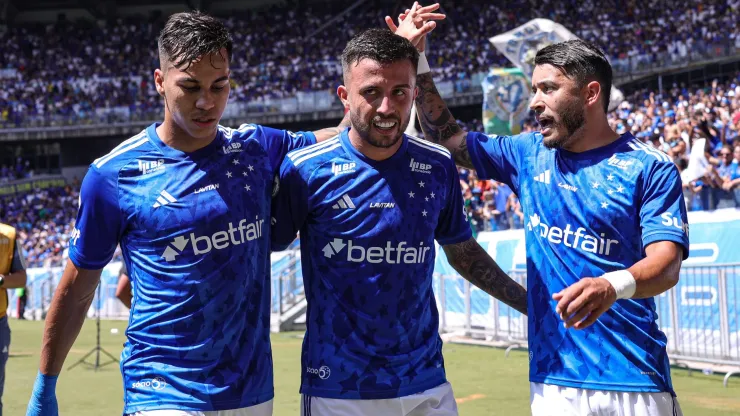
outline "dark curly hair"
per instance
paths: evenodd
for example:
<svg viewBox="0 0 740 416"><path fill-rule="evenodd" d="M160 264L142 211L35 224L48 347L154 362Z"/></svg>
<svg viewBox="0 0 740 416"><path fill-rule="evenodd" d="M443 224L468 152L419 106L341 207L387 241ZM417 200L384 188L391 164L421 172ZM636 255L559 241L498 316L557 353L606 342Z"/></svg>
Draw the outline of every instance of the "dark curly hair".
<svg viewBox="0 0 740 416"><path fill-rule="evenodd" d="M407 39L393 33L386 29L369 29L353 37L347 44L342 54L341 58L343 70L345 77L349 74L349 66L355 64L364 59L370 59L383 64L388 64L408 59L412 63L415 74L418 64L419 54L415 47Z"/></svg>
<svg viewBox="0 0 740 416"><path fill-rule="evenodd" d="M228 62L232 56L233 40L228 30L222 22L213 17L198 11L191 11L174 14L169 17L158 39L158 47L160 59L160 65L164 68L166 62L172 62L177 69L187 69L196 60L207 55L217 54ZM221 55L221 48L226 48L227 57Z"/></svg>

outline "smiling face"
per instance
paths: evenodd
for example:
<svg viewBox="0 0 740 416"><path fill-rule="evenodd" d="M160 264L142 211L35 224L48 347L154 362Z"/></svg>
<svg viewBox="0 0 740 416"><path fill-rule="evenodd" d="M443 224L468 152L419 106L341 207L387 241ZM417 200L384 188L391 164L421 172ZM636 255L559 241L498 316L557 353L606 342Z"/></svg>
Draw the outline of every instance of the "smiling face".
<svg viewBox="0 0 740 416"><path fill-rule="evenodd" d="M411 111L416 94L415 81L416 83L415 69L408 59L385 64L366 58L351 66L349 73L345 75L345 85L338 87L338 95L349 108L352 127L365 142L374 147L387 149L398 145L410 120Z"/></svg>
<svg viewBox="0 0 740 416"><path fill-rule="evenodd" d="M578 139L586 123L585 108L585 101L582 90L573 79L569 78L560 69L548 64L535 66L532 78L532 90L533 96L529 107L535 111L537 120L541 127L541 133L544 139L544 145L549 148L560 148L567 147Z"/></svg>
<svg viewBox="0 0 740 416"><path fill-rule="evenodd" d="M165 123L170 123L175 131L195 139L212 139L216 134L218 123L222 116L228 100L230 89L229 77L230 73L227 50L223 49L219 53L215 53L204 56L193 62L186 68L178 69L170 60L162 64L164 68L155 70L155 83L158 93L165 99Z"/></svg>

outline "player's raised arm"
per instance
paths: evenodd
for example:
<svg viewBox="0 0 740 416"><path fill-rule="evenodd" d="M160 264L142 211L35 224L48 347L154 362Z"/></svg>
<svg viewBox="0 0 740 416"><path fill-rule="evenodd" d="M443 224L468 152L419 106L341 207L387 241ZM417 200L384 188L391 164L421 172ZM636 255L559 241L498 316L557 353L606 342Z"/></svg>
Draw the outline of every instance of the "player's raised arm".
<svg viewBox="0 0 740 416"><path fill-rule="evenodd" d="M417 112L425 139L445 146L453 155L457 165L473 169L474 167L467 147L465 131L459 126L436 88L428 63L424 54L426 43L425 36L434 29L436 25L434 21L443 19L445 15L432 13L440 6L436 4L429 6L421 7L415 2L411 9L400 16L398 26L393 23L392 19L386 16L386 23L393 32L408 39L416 46L420 53L417 80L417 86L419 90L416 100Z"/></svg>
<svg viewBox="0 0 740 416"><path fill-rule="evenodd" d="M485 292L525 315L527 315L527 294L525 288L509 277L477 242L473 237L468 240L460 243L442 246L451 266L463 277Z"/></svg>

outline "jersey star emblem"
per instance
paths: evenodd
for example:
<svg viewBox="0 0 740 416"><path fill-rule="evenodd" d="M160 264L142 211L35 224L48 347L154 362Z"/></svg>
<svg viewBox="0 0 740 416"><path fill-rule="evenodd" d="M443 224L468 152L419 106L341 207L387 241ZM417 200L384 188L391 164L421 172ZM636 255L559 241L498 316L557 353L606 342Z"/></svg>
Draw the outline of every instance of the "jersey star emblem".
<svg viewBox="0 0 740 416"><path fill-rule="evenodd" d="M422 214L425 218L427 216L427 212L428 211L424 210L423 209Z"/></svg>
<svg viewBox="0 0 740 416"><path fill-rule="evenodd" d="M409 192L408 194L410 198L414 198L414 194L415 196L414 192Z"/></svg>
<svg viewBox="0 0 740 416"><path fill-rule="evenodd" d="M422 181L420 181L419 184L419 186L423 188L425 185L426 184Z"/></svg>
<svg viewBox="0 0 740 416"><path fill-rule="evenodd" d="M243 176L246 176L244 177L248 176L248 172L244 171L243 172Z"/></svg>
<svg viewBox="0 0 740 416"><path fill-rule="evenodd" d="M253 172L254 171L254 167L252 165L248 165L248 168L250 172Z"/></svg>
<svg viewBox="0 0 740 416"><path fill-rule="evenodd" d="M435 193L433 192L430 194L431 198L435 198Z"/></svg>
<svg viewBox="0 0 740 416"><path fill-rule="evenodd" d="M604 209L608 208L609 204L606 202L602 202L601 205L602 208Z"/></svg>
<svg viewBox="0 0 740 416"><path fill-rule="evenodd" d="M232 178L232 173L228 171L226 173L227 178Z"/></svg>
<svg viewBox="0 0 740 416"><path fill-rule="evenodd" d="M233 159L232 163L235 165L238 165L239 163L238 159Z"/></svg>
<svg viewBox="0 0 740 416"><path fill-rule="evenodd" d="M245 190L247 191L251 191L251 187L249 185L245 185Z"/></svg>
<svg viewBox="0 0 740 416"><path fill-rule="evenodd" d="M611 181L615 178L614 177L613 174L609 174L607 177L608 180Z"/></svg>
<svg viewBox="0 0 740 416"><path fill-rule="evenodd" d="M600 185L598 182L593 182L592 184L592 188L594 189L598 189Z"/></svg>
<svg viewBox="0 0 740 416"><path fill-rule="evenodd" d="M620 186L619 186L617 190L617 192L622 193L624 191L624 187Z"/></svg>
<svg viewBox="0 0 740 416"><path fill-rule="evenodd" d="M428 202L429 202L429 197L425 197L425 201Z"/></svg>

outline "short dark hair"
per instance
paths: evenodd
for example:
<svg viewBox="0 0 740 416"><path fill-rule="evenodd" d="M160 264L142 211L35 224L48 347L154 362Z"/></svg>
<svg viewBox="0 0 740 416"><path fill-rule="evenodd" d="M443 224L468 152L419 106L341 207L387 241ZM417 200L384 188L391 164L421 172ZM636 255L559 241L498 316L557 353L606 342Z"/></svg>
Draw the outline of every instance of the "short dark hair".
<svg viewBox="0 0 740 416"><path fill-rule="evenodd" d="M375 28L364 31L353 37L347 44L342 54L341 59L343 71L346 76L349 72L350 65L357 63L363 59L370 59L384 65L408 59L413 66L415 75L418 65L419 53L410 41L405 38L395 34L386 29L379 29Z"/></svg>
<svg viewBox="0 0 740 416"><path fill-rule="evenodd" d="M171 61L177 69L184 65L186 70L197 58L212 54L217 54L221 57L221 49L226 48L227 57L222 56L227 63L231 58L233 46L233 40L228 30L222 22L212 16L196 11L191 11L174 14L170 16L160 34L158 41L158 49L162 66L167 61Z"/></svg>
<svg viewBox="0 0 740 416"><path fill-rule="evenodd" d="M563 72L568 77L575 80L581 88L589 82L596 81L601 85L604 111L608 112L613 76L612 68L605 55L595 44L579 39L575 39L550 45L537 52L534 62L536 66L549 64Z"/></svg>

